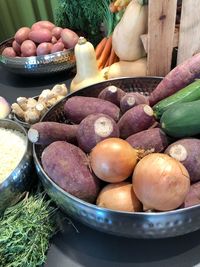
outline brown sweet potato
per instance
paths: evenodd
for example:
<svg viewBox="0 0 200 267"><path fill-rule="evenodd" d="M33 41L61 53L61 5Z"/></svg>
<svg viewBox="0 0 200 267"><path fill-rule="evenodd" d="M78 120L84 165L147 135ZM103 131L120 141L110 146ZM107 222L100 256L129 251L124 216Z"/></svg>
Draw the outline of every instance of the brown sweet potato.
<svg viewBox="0 0 200 267"><path fill-rule="evenodd" d="M97 98L91 97L78 96L74 96L74 97L69 98L64 105L64 110L67 117L69 119L74 123L79 123L87 116L91 114L100 113L106 114L112 118L116 121L118 121L120 114L120 110L117 106L112 103L108 101Z"/></svg>
<svg viewBox="0 0 200 267"><path fill-rule="evenodd" d="M178 160L185 166L188 171L190 175L191 182L195 182L200 180L200 140L196 138L185 138L172 143L165 151L165 153Z"/></svg>
<svg viewBox="0 0 200 267"><path fill-rule="evenodd" d="M126 112L126 111L139 104L145 104L149 105L149 102L147 97L137 92L130 92L132 93L128 93L121 98L120 104L120 108L123 114L124 113Z"/></svg>
<svg viewBox="0 0 200 267"><path fill-rule="evenodd" d="M53 122L39 122L34 124L33 124L29 130L28 131L28 137L31 142L36 144L47 145L53 142L58 141L66 141L72 143L76 143L76 135L78 127L78 125L68 125L63 123Z"/></svg>
<svg viewBox="0 0 200 267"><path fill-rule="evenodd" d="M200 77L200 53L197 54L178 65L167 74L164 78L153 91L150 95L149 99L151 107L159 101L175 93L179 90L183 88L195 80L195 79Z"/></svg>
<svg viewBox="0 0 200 267"><path fill-rule="evenodd" d="M146 130L145 130L138 133L132 135L127 138L126 141L134 148L139 149L150 150L153 152L157 152L157 153L161 152L167 147L168 143L168 139L165 133L159 128L154 128Z"/></svg>
<svg viewBox="0 0 200 267"><path fill-rule="evenodd" d="M140 104L136 106L127 111L120 119L118 123L119 128L120 132L120 137L125 139L126 138L127 138L133 134L140 132L147 129L154 124L155 120L153 115L153 111L150 106L144 104Z"/></svg>
<svg viewBox="0 0 200 267"><path fill-rule="evenodd" d="M190 187L189 193L188 193L182 206L181 205L181 209L183 206L184 208L193 206L199 204L200 204L200 182L195 182L197 183L192 184Z"/></svg>
<svg viewBox="0 0 200 267"><path fill-rule="evenodd" d="M112 86L109 86L103 89L98 96L98 98L106 100L111 102L118 106L120 106L120 101L123 96L126 95L126 92L119 88L115 86L111 85Z"/></svg>
<svg viewBox="0 0 200 267"><path fill-rule="evenodd" d="M93 114L89 115L84 119L81 122L78 127L77 134L77 138L79 147L85 152L89 153L94 146L101 141L107 138L112 137L119 137L119 129L116 123L112 118L107 115L99 113L97 114Z"/></svg>
<svg viewBox="0 0 200 267"><path fill-rule="evenodd" d="M79 148L75 146L64 141L57 141L54 142L44 149L41 159L44 170L55 183L68 193L81 199L88 202L94 202L98 194L100 188L99 180L90 170L88 163L88 159L84 152Z"/></svg>

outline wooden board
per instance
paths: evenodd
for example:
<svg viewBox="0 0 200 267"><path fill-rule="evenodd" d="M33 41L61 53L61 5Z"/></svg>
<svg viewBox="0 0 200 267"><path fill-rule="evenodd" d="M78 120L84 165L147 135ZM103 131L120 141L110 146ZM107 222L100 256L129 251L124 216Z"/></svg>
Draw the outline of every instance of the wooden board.
<svg viewBox="0 0 200 267"><path fill-rule="evenodd" d="M148 43L147 66L147 75L155 76L165 76L169 72L171 68L171 64L173 44L175 24L176 12L177 0L149 0L148 9L149 9L148 14Z"/></svg>
<svg viewBox="0 0 200 267"><path fill-rule="evenodd" d="M200 0L183 0L182 3L181 19L179 35L178 54L177 60L177 64L179 64L188 58L189 58L200 51Z"/></svg>

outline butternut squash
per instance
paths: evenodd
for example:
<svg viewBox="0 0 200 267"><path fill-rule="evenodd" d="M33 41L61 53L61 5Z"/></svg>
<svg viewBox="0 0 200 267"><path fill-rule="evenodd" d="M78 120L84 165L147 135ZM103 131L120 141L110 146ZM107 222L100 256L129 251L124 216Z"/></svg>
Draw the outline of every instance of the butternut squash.
<svg viewBox="0 0 200 267"><path fill-rule="evenodd" d="M147 5L143 5L138 2L138 0L132 0L127 7L124 14L122 18L115 28L113 33L112 40L112 45L115 52L119 59L125 61L134 61L145 56L145 51L142 42L140 38L141 35L147 33L148 17L148 9Z"/></svg>
<svg viewBox="0 0 200 267"><path fill-rule="evenodd" d="M74 78L71 82L70 87L70 91L73 92L82 88L99 82L105 80L102 74L98 69L97 64L95 51L93 45L89 42L83 37L80 37L77 44L76 43L75 50L76 63L77 71L76 75Z"/></svg>
<svg viewBox="0 0 200 267"><path fill-rule="evenodd" d="M147 58L145 57L135 61L120 61L113 64L109 67L104 68L102 71L102 73L106 79L116 78L123 77L145 76L147 75Z"/></svg>

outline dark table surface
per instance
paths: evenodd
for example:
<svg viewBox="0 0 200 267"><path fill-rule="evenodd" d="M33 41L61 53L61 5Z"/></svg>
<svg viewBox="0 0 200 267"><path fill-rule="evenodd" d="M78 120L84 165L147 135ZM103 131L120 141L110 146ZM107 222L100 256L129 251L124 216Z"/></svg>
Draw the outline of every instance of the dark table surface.
<svg viewBox="0 0 200 267"><path fill-rule="evenodd" d="M69 221L67 218L63 224L63 230L54 237L48 253L47 261L45 267L121 267L166 267L178 266L182 267L200 266L200 231L178 237L158 240L146 240L130 239L114 236L96 231L71 218ZM40 94L43 89L51 88L57 83L66 83L68 87L70 82L69 79L73 77L73 73L69 74L65 73L43 77L21 77L10 74L0 67L0 95L4 97L12 104L18 96L34 96Z"/></svg>

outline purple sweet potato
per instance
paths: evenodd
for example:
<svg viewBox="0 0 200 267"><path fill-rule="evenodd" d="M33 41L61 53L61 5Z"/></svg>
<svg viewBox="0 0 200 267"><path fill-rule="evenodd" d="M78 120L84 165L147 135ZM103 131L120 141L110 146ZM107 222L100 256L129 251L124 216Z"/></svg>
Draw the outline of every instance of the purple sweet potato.
<svg viewBox="0 0 200 267"><path fill-rule="evenodd" d="M115 86L111 85L112 86L109 86L103 89L98 96L98 98L106 100L111 102L118 106L120 106L120 101L122 97L126 94L126 92L119 88Z"/></svg>
<svg viewBox="0 0 200 267"><path fill-rule="evenodd" d="M68 143L64 141L57 141L52 143L44 149L42 155L41 159L44 170L54 182L64 190L69 193L76 197L88 202L93 203L98 195L100 187L99 179L91 172L88 163L88 159L85 153L78 147Z"/></svg>
<svg viewBox="0 0 200 267"><path fill-rule="evenodd" d="M189 193L187 194L184 202L182 206L181 205L181 209L183 206L184 208L189 207L200 204L200 182L195 182L197 183L192 184L190 187Z"/></svg>
<svg viewBox="0 0 200 267"><path fill-rule="evenodd" d="M34 124L33 124L29 130L28 131L28 137L31 142L36 144L47 145L53 142L58 141L66 141L72 143L76 143L76 135L78 127L78 125L70 125L62 123L54 122L39 122Z"/></svg>
<svg viewBox="0 0 200 267"><path fill-rule="evenodd" d="M149 101L147 97L137 92L130 92L132 93L127 93L127 94L123 96L120 102L120 108L122 112L123 113L127 112L126 111L139 104L145 104L149 105Z"/></svg>
<svg viewBox="0 0 200 267"><path fill-rule="evenodd" d="M192 57L186 60L180 64L170 71L152 92L149 97L150 105L152 106L155 104L159 101L175 93L179 90L183 88L195 80L195 79L200 77L200 52Z"/></svg>
<svg viewBox="0 0 200 267"><path fill-rule="evenodd" d="M184 138L173 143L169 146L166 148L165 153L176 159L182 163L188 171L190 176L191 182L195 182L200 180L200 140L196 138Z"/></svg>
<svg viewBox="0 0 200 267"><path fill-rule="evenodd" d="M165 133L159 128L154 128L146 130L145 130L138 133L132 135L127 138L126 141L134 148L139 149L150 150L150 151L159 153L163 151L168 145L168 139Z"/></svg>
<svg viewBox="0 0 200 267"><path fill-rule="evenodd" d="M112 118L116 121L120 120L119 119L120 113L120 109L114 104L108 101L102 99L91 97L78 96L74 96L74 97L69 98L64 105L64 110L67 117L70 120L74 123L79 123L87 116L91 114L100 113L106 114Z"/></svg>
<svg viewBox="0 0 200 267"><path fill-rule="evenodd" d="M84 119L81 122L78 127L77 136L78 144L81 149L85 152L89 153L94 146L98 143L103 140L110 137L119 137L119 129L117 124L112 118L107 115L100 113L96 114L93 114L89 115Z"/></svg>
<svg viewBox="0 0 200 267"><path fill-rule="evenodd" d="M140 104L136 106L127 111L120 119L118 123L119 128L120 132L120 137L125 139L134 134L142 131L147 129L153 125L155 121L152 108L149 106L144 104Z"/></svg>

